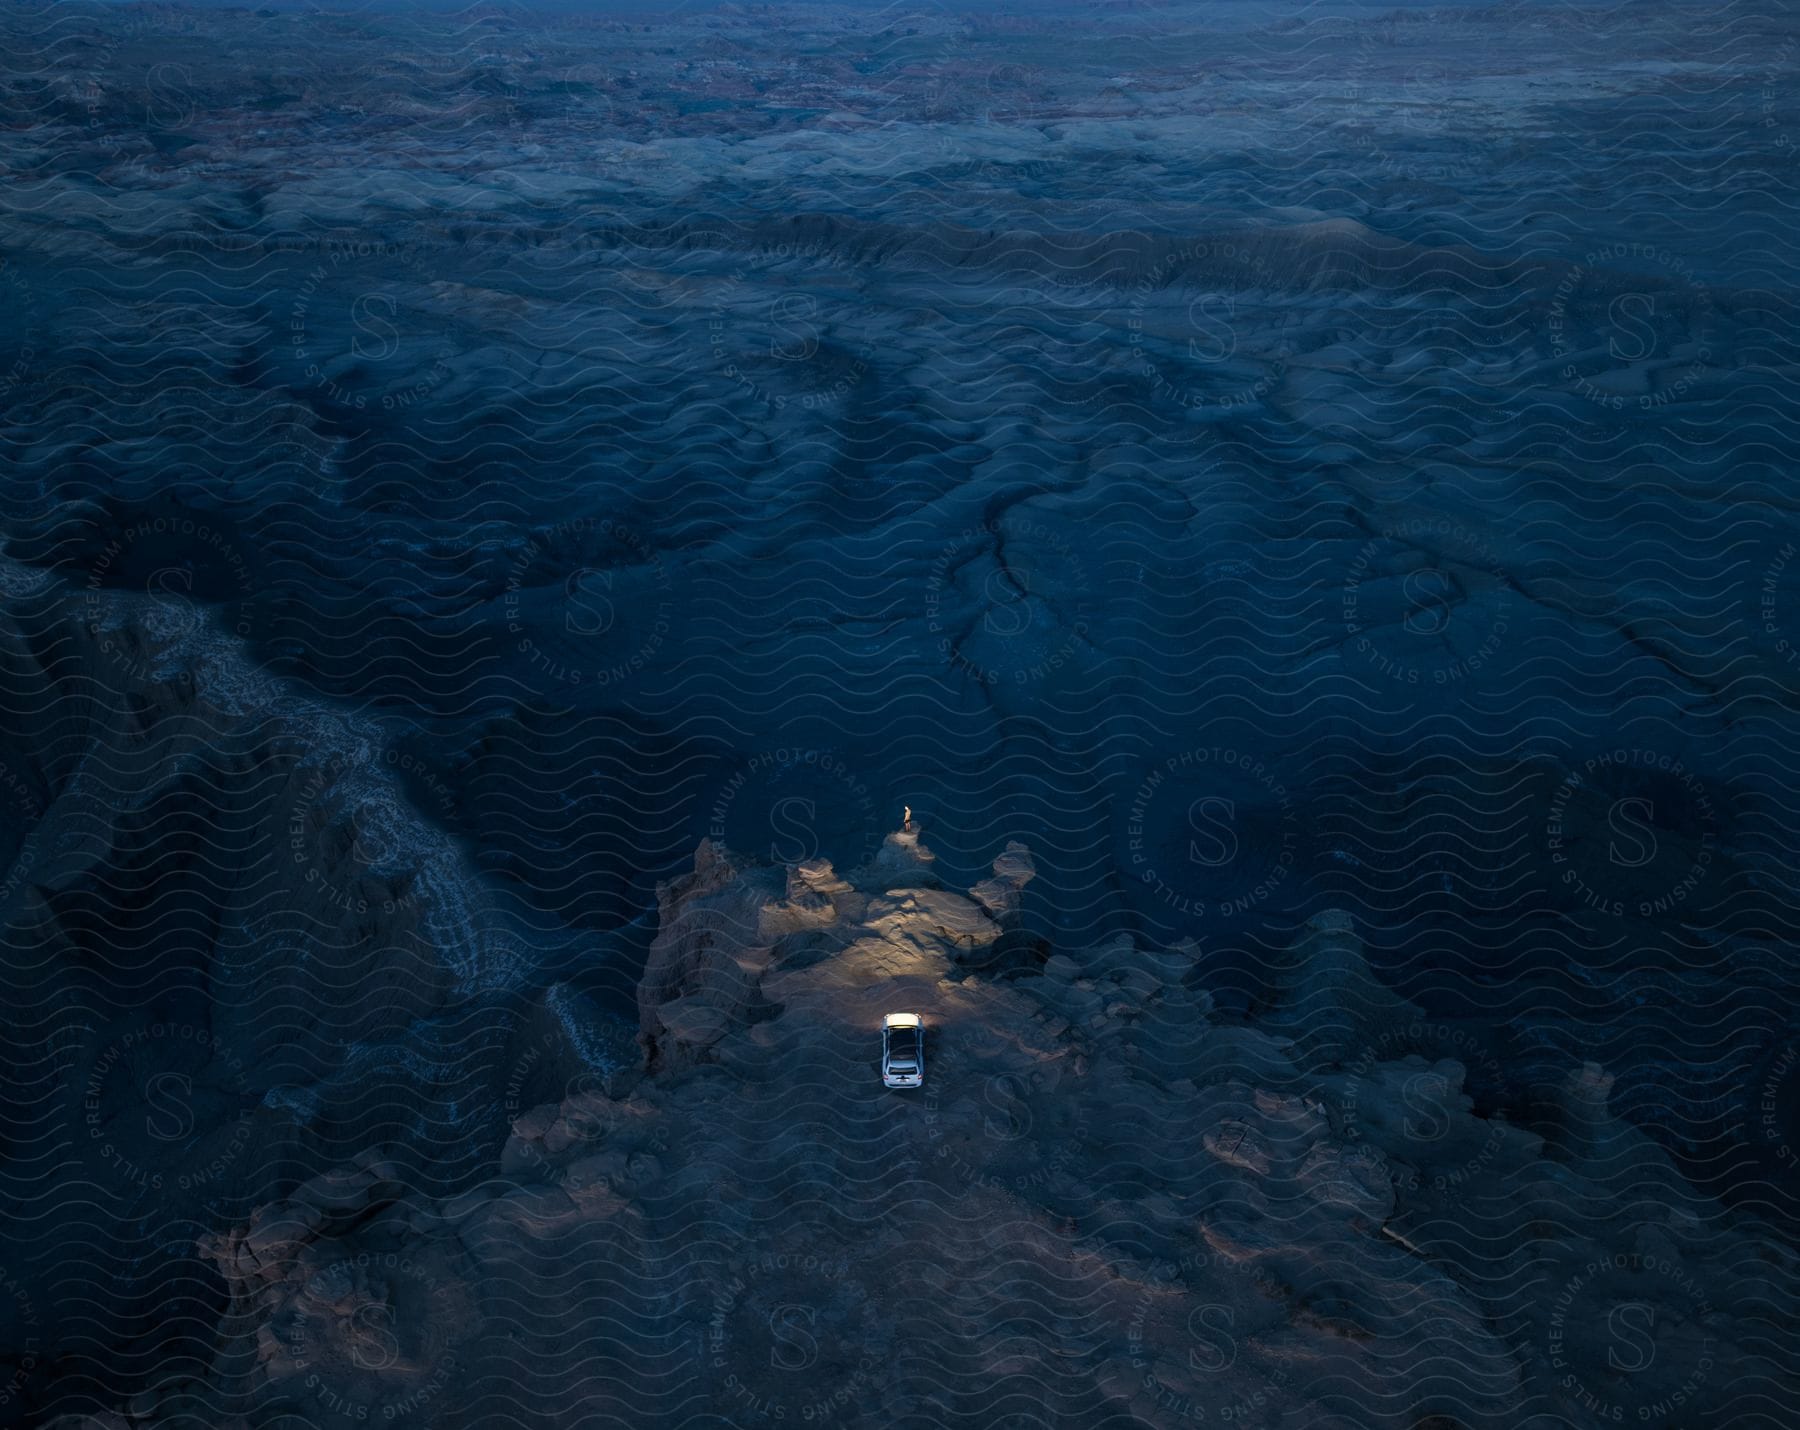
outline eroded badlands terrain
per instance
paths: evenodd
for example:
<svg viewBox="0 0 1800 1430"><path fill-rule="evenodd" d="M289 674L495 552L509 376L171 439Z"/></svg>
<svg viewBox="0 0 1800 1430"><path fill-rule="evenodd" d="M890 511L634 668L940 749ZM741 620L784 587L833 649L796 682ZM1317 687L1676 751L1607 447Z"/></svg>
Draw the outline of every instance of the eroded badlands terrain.
<svg viewBox="0 0 1800 1430"><path fill-rule="evenodd" d="M1795 450L1795 17L1779 4L723 6L658 14L212 8L68 1L0 14L0 894L12 1070L0 1126L0 1420L31 1425L737 1425L1778 1426L1792 1420L1800 1087ZM880 1013L910 1000L930 1021L927 1088L895 1095L874 1074Z"/></svg>

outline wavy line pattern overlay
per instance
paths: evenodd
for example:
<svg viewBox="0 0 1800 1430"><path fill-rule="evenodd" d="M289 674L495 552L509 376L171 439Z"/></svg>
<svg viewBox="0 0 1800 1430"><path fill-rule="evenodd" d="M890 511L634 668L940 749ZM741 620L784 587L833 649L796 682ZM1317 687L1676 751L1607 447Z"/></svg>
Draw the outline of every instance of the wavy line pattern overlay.
<svg viewBox="0 0 1800 1430"><path fill-rule="evenodd" d="M1800 409L1796 409L1800 14L1773 0L1511 0L1455 5L1326 0L415 7L18 0L0 13L0 880L8 1082L0 1113L0 1424L79 1430L335 1430L339 1427L1267 1427L1271 1430L1772 1430L1800 1423ZM925 1085L882 1086L882 1016L923 1015Z"/></svg>

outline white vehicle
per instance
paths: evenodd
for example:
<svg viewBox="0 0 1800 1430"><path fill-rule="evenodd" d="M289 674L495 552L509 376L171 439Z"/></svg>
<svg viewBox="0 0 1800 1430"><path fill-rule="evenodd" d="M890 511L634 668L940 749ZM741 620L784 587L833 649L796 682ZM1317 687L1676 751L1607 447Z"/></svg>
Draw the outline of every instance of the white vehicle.
<svg viewBox="0 0 1800 1430"><path fill-rule="evenodd" d="M922 1085L924 1072L922 1019L915 1013L890 1013L884 1017L883 1038L882 1075L885 1086L893 1088L914 1088Z"/></svg>

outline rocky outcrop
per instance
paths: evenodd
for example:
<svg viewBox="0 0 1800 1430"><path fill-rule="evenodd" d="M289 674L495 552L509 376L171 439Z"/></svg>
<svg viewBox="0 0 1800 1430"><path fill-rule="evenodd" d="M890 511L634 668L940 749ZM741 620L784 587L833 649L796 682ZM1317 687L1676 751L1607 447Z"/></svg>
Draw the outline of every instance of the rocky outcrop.
<svg viewBox="0 0 1800 1430"><path fill-rule="evenodd" d="M749 1004L768 961L769 946L759 939L759 914L767 899L766 891L739 886L737 872L722 849L703 840L690 875L657 888L660 924L639 989L640 1033L652 1066L678 1065L695 1059L719 1039Z"/></svg>
<svg viewBox="0 0 1800 1430"><path fill-rule="evenodd" d="M1668 1181L1644 1195L1641 1158L1609 1159L1604 1077L1588 1069L1570 1085L1570 1155L1470 1103L1464 1058L1421 1056L1421 1029L1354 1043L1381 994L1347 918L1319 918L1297 942L1279 1009L1266 1024L1224 1019L1197 981L1194 949L1144 950L1127 938L1051 956L1038 975L989 979L959 966L959 952L995 941L1031 869L1027 851L1009 846L986 897L966 898L917 877L933 863L916 830L845 879L820 860L782 870L749 865L711 842L658 895L662 923L639 994L649 1075L615 1091L587 1088L518 1117L497 1180L454 1200L410 1193L374 1155L204 1244L232 1292L213 1380L187 1389L253 1421L344 1406L392 1416L428 1405L431 1425L552 1424L572 1406L650 1426L707 1417L925 1426L1015 1413L1052 1424L1200 1422L1387 1427L1611 1424L1604 1407L1679 1404L1700 1386L1776 1385L1780 1372L1740 1315L1742 1279L1791 1276L1785 1254L1730 1230L1712 1206ZM927 1025L927 1084L911 1093L884 1090L876 1071L881 1014L917 1010ZM1360 1011L1323 1038L1291 1009L1322 1010L1332 997L1355 997Z"/></svg>
<svg viewBox="0 0 1800 1430"><path fill-rule="evenodd" d="M1264 1020L1269 1027L1282 1029L1304 1044L1308 1056L1324 1062L1341 1062L1369 1044L1375 1031L1423 1016L1420 1010L1385 987L1370 969L1348 912L1330 909L1309 919L1285 960L1276 963L1271 972L1273 998Z"/></svg>
<svg viewBox="0 0 1800 1430"><path fill-rule="evenodd" d="M1029 850L1019 841L1009 841L1004 852L993 861L993 878L978 882L970 891L970 896L994 918L1003 920L1018 910L1025 886L1037 875L1036 867Z"/></svg>

